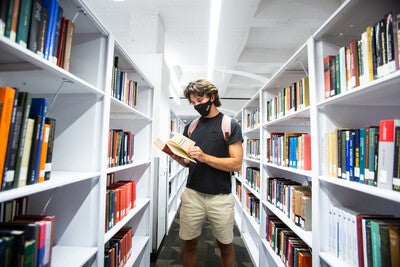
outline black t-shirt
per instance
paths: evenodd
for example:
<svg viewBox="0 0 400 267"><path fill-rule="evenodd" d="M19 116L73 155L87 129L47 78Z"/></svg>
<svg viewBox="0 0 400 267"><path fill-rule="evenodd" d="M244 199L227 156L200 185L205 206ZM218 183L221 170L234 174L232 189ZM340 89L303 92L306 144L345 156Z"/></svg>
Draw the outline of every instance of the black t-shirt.
<svg viewBox="0 0 400 267"><path fill-rule="evenodd" d="M231 193L231 174L228 172L216 169L202 162L192 163L191 161L189 168L189 173L187 183L187 187L202 193L211 194L227 194ZM212 118L207 118L201 117L199 122L195 129L192 133L190 138L197 143L195 145L200 147L204 153L214 156L224 158L229 157L229 151L223 136L221 126L223 115L224 114L220 113L218 115ZM243 139L240 125L233 119L231 121L231 132L228 143L232 144L238 141L243 142ZM188 128L190 124L186 125L183 135L187 136Z"/></svg>

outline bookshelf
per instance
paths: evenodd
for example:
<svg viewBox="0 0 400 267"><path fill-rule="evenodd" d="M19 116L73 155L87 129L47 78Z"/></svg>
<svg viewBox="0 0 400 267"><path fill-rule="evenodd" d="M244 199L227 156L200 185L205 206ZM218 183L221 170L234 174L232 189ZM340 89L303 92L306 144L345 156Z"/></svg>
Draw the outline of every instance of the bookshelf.
<svg viewBox="0 0 400 267"><path fill-rule="evenodd" d="M84 1L74 1L58 0L65 17L72 20L75 25L69 71L61 68L4 36L0 36L0 84L17 87L22 91L30 91L34 97L47 97L50 103L48 115L57 120L51 177L49 181L0 192L0 202L5 202L20 197L28 196L28 213L55 215L56 219L52 260L52 266L64 266L66 261L76 266L104 266L105 244L122 228L126 226L132 227L132 254L126 263L127 266L150 266L150 261L152 221L151 217L150 198L152 182L152 121L153 85L146 77L106 28L101 23ZM124 218L107 231L105 227L106 213L106 190L107 176L113 172L116 180L136 180L136 205L128 212ZM134 146L133 161L125 164L112 167L108 167L108 133L111 128L130 130L134 135ZM119 57L119 67L127 73L128 78L136 81L139 89L137 105L132 106L111 96L113 64L115 55Z"/></svg>
<svg viewBox="0 0 400 267"><path fill-rule="evenodd" d="M167 223L166 234L168 235L170 229L179 207L180 203L180 197L185 187L188 173L188 168L185 168L177 163L176 161L169 157L167 158L168 164L168 177L167 194L168 198L167 205ZM184 128L185 124L174 112L170 112L170 137L172 137L175 132L183 133Z"/></svg>
<svg viewBox="0 0 400 267"><path fill-rule="evenodd" d="M255 265L263 267L266 261L272 266L286 266L275 252L266 236L268 224L267 216L276 216L312 250L312 266L359 266L349 258L356 256L337 257L331 249L329 208L336 207L342 210L348 209L350 213L376 213L399 216L399 192L384 189L330 176L327 171L328 164L324 160L329 151L326 146L325 135L337 128L359 128L371 125L378 125L380 120L385 119L400 118L399 106L400 92L399 88L400 74L398 70L328 98L324 97L324 72L323 59L328 55L337 55L341 47L348 46L352 39L359 39L368 25L373 25L384 17L389 11L399 10L400 5L394 1L385 1L381 2L348 0L344 2L331 16L293 55L250 100L243 108L239 114L243 122L242 128L245 141L244 147L247 154L247 139L260 139L260 158L256 159L246 154L243 161L242 174L234 177L233 192L241 191L241 195L235 194L236 206L235 210L236 222ZM282 177L311 188L312 230L307 232L297 225L279 208L267 200L268 180L272 177ZM274 133L292 133L306 133L311 135L311 169L292 168L270 160L267 139ZM298 109L284 114L271 114L270 101L282 93L282 89L304 78L308 76L309 88L309 104ZM249 166L260 168L260 194L246 183L246 170ZM246 205L245 193L251 193L260 201L259 212L259 224L251 216ZM258 124L254 118L260 112Z"/></svg>

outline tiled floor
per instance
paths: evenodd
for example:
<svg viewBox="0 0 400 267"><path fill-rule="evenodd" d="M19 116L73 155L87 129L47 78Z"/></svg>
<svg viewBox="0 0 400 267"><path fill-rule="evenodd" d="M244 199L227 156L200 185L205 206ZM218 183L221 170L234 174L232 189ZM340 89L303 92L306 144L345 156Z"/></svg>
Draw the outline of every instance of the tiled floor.
<svg viewBox="0 0 400 267"><path fill-rule="evenodd" d="M170 266L174 267L183 266L181 258L182 254L183 241L180 239L178 234L179 230L179 212L178 212L171 227L169 234L163 239L156 261L151 263L151 267L157 267ZM198 256L198 267L210 267L219 266L220 256L218 245L213 237L210 225L206 223L203 228L202 235L199 245ZM234 232L235 235L234 240L234 244L236 263L236 267L252 267L253 265L246 248L235 225Z"/></svg>

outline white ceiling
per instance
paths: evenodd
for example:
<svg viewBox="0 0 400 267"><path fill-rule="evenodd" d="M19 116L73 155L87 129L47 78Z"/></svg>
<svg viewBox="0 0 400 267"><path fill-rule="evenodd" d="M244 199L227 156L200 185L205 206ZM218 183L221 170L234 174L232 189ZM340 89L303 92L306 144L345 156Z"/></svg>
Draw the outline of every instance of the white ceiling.
<svg viewBox="0 0 400 267"><path fill-rule="evenodd" d="M221 16L216 54L214 78L212 82L218 87L222 103L221 111L234 116L243 106L282 65L290 58L339 6L344 1L340 0L222 0ZM126 0L122 2L115 2L111 0L87 0L88 4L116 37L120 43L128 52L133 54L164 53L166 61L172 72L176 77L179 84L177 89L180 96L187 83L193 80L206 77L210 4L210 0ZM185 99L180 100L180 105L176 104L174 100L170 99L171 109L185 120L197 115Z"/></svg>

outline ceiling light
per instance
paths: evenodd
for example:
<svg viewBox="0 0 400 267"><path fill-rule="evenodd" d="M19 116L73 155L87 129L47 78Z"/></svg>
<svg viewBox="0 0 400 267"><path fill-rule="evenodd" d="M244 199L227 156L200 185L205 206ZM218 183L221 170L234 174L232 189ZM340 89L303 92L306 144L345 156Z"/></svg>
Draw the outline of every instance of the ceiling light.
<svg viewBox="0 0 400 267"><path fill-rule="evenodd" d="M213 76L216 50L218 37L218 32L221 12L221 8L222 0L210 0L211 5L210 6L210 15L209 34L208 51L207 74L207 79L212 82Z"/></svg>

